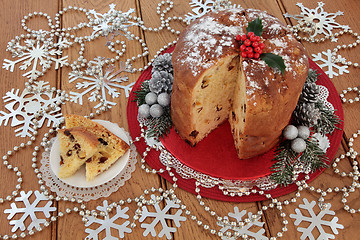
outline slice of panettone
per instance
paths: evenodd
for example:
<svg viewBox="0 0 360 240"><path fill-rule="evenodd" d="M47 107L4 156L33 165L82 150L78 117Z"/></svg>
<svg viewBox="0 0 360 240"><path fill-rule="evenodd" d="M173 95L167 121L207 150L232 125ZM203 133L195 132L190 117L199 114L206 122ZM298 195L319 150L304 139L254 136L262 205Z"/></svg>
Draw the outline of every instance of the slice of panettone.
<svg viewBox="0 0 360 240"><path fill-rule="evenodd" d="M66 178L71 176L88 160L92 158L97 151L99 143L96 136L82 127L74 127L76 128L62 129L58 131L59 135L60 147L60 169L58 174L59 178Z"/></svg>
<svg viewBox="0 0 360 240"><path fill-rule="evenodd" d="M90 132L96 136L99 143L98 149L94 155L90 160L86 161L86 177L87 181L91 181L99 174L106 170L122 156L129 149L129 145L127 143L100 124L82 116L76 115L65 115L65 123L67 128L76 127L84 127Z"/></svg>

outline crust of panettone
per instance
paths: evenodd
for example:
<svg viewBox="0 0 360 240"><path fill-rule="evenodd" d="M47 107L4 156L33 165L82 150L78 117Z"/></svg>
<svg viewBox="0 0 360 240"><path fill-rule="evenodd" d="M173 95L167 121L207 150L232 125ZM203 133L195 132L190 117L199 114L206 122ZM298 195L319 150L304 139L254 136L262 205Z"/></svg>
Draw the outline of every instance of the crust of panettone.
<svg viewBox="0 0 360 240"><path fill-rule="evenodd" d="M287 64L287 68L284 75L268 66L261 60L249 59L241 60L241 66L246 78L246 106L245 125L242 133L237 133L239 141L234 137L239 159L250 158L266 152L278 143L283 129L289 122L292 113L295 108L308 72L308 63L307 54L304 48L291 34L290 30L276 18L264 12L252 9L230 10L216 11L204 16L215 19L226 27L230 24L241 24L237 32L226 33L234 40L231 46L223 47L222 54L214 58L209 54L216 49L200 48L197 44L197 51L203 57L196 68L193 66L194 60L186 58L190 51L194 50L194 46L188 44L186 37L191 34L200 34L193 26L202 22L201 18L195 21L181 34L174 51L172 59L174 68L174 80L171 104L171 114L174 125L179 135L191 145L195 145L194 139L188 136L194 128L191 106L195 97L193 89L201 78L205 75L207 70L214 66L220 59L229 55L238 55L239 44L235 41L236 34L243 34L246 30L247 22L260 17L265 28L262 36L265 40L265 47L264 52L273 53L282 56ZM214 36L217 40L223 36Z"/></svg>
<svg viewBox="0 0 360 240"><path fill-rule="evenodd" d="M120 150L126 151L129 149L129 145L124 141L120 138L110 132L110 131L100 124L90 120L82 116L77 115L73 114L67 114L66 116L65 114L65 119L66 127L81 126L87 128L87 131L91 131L94 133L101 134L105 134L114 141L116 142L116 147Z"/></svg>
<svg viewBox="0 0 360 240"><path fill-rule="evenodd" d="M83 138L87 140L87 143L96 147L99 143L95 135L89 132L86 128L82 127L75 127L67 129L62 129L58 130L58 132L64 134L64 133L66 130L70 132L72 134L74 134L78 136L82 136Z"/></svg>

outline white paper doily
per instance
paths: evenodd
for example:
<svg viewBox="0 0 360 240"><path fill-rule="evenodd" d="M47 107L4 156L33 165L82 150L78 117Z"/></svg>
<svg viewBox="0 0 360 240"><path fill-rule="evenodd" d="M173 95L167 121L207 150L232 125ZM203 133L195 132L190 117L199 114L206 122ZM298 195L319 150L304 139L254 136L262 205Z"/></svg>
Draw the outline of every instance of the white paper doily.
<svg viewBox="0 0 360 240"><path fill-rule="evenodd" d="M229 180L218 178L199 172L184 164L180 160L173 156L170 152L165 149L164 148L159 156L159 159L162 165L170 167L174 169L182 178L187 179L194 179L199 182L202 187L208 188L212 188L216 186L222 186L226 191L231 192L236 192L245 190L257 187L262 190L266 191L270 190L275 189L278 185L269 178L271 176L267 176L252 180ZM334 110L333 105L328 101L329 93L328 89L322 85L318 85L320 90L318 99L323 102L325 106L329 108L330 110ZM325 153L330 146L330 142L327 136L323 136L317 138L321 147ZM163 146L161 142L155 143L151 139L145 138L146 142L148 146L160 144ZM146 127L146 120L138 115L137 118L138 122L144 124Z"/></svg>
<svg viewBox="0 0 360 240"><path fill-rule="evenodd" d="M58 196L72 198L72 197L84 200L85 201L95 200L102 197L107 197L114 192L124 185L127 180L131 178L131 173L135 171L135 166L137 162L137 152L135 146L131 144L129 159L126 165L122 171L115 177L109 181L101 185L93 187L75 187L65 183L58 178L51 169L50 162L50 151L44 151L42 154L42 158L40 161L41 165L40 170L43 176L43 179L45 183L50 189L52 192L56 192ZM56 138L55 137L50 140L49 150L51 148ZM127 134L128 139L131 139L130 134L123 129L116 126Z"/></svg>

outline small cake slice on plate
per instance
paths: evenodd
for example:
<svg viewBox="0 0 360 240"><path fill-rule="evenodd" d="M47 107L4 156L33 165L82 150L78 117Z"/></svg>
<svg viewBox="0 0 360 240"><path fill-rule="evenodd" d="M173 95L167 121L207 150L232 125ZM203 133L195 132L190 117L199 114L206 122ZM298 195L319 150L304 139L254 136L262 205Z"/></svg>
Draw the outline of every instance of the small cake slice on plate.
<svg viewBox="0 0 360 240"><path fill-rule="evenodd" d="M98 175L107 169L121 157L129 149L129 145L127 143L100 124L82 116L76 115L65 115L65 122L67 128L78 127L83 127L97 137L98 145L98 149L94 155L90 160L86 161L86 177L87 181L91 181Z"/></svg>
<svg viewBox="0 0 360 240"><path fill-rule="evenodd" d="M87 160L89 161L97 151L99 143L96 136L82 127L74 127L76 128L62 129L58 131L59 135L60 147L60 169L58 174L59 178L66 178L72 176Z"/></svg>

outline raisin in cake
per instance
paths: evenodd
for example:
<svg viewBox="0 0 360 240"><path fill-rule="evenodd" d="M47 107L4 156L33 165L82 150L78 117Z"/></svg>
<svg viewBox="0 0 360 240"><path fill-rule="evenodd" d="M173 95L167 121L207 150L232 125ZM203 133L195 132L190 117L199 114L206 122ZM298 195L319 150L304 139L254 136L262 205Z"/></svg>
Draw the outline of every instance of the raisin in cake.
<svg viewBox="0 0 360 240"><path fill-rule="evenodd" d="M284 127L288 124L299 97L308 72L308 59L305 49L293 36L289 29L276 18L262 11L251 9L226 9L212 12L196 20L182 32L173 53L172 60L174 71L174 78L171 102L171 115L173 123L180 136L193 146L200 141L219 125L228 119L230 123L235 145L239 158L250 158L270 150L278 141ZM239 44L236 40L236 35L246 34L248 23L259 17L262 21L263 27L262 39L265 45L263 53L271 53L282 56L286 67L284 75L278 70L271 68L261 59L241 58Z"/></svg>
<svg viewBox="0 0 360 240"><path fill-rule="evenodd" d="M91 159L86 161L86 179L89 181L93 180L96 176L110 167L114 163L129 149L129 145L124 141L108 130L100 124L90 120L82 116L74 115L65 115L66 128L76 127L81 126L86 128L90 132L95 135L99 144L97 150Z"/></svg>
<svg viewBox="0 0 360 240"><path fill-rule="evenodd" d="M92 157L97 150L97 147L99 143L95 135L87 131L82 127L76 127L74 128L66 129L62 129L58 131L59 135L60 147L60 169L58 174L59 178L66 178L72 176L86 161Z"/></svg>

